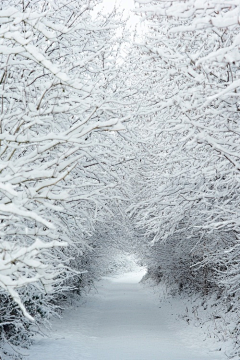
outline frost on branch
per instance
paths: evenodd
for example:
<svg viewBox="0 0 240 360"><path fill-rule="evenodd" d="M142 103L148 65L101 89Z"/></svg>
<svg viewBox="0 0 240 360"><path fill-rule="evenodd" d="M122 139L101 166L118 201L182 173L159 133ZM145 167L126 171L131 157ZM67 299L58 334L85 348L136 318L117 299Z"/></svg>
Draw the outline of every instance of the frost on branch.
<svg viewBox="0 0 240 360"><path fill-rule="evenodd" d="M44 243L41 240L37 239L33 244L27 247L21 247L16 244L2 241L0 245L0 287L10 294L14 300L20 307L27 318L33 321L33 317L28 313L16 289L26 286L27 284L39 282L41 283L46 293L51 292L54 279L61 273L61 266L58 271L50 265L45 263L44 250L54 247L68 245L63 243L55 241Z"/></svg>

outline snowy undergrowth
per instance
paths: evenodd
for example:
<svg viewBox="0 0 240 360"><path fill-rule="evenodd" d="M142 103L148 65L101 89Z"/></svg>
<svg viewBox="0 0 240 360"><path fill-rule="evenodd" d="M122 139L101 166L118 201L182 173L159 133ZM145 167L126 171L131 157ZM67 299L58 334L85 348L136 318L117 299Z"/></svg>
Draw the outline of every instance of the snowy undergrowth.
<svg viewBox="0 0 240 360"><path fill-rule="evenodd" d="M174 289L169 287L163 282L158 282L147 275L142 279L142 284L146 287L152 289L152 291L158 299L159 303L164 305L168 303L170 308L169 315L169 326L174 328L177 320L182 322L182 330L185 336L182 336L182 341L188 343L194 348L203 345L210 349L213 352L221 352L226 359L238 360L240 355L239 349L240 339L239 318L240 316L239 307L237 307L237 302L233 303L229 299L224 301L221 296L215 294L202 296L202 294L188 294L183 292L179 293Z"/></svg>
<svg viewBox="0 0 240 360"><path fill-rule="evenodd" d="M224 301L214 293L214 295L202 297L202 296L193 295L188 298L182 297L186 305L184 312L180 317L187 322L203 329L206 339L213 339L217 346L217 350L222 352L230 359L239 359L240 352L239 351L239 339L240 341L239 332L239 308L235 303L235 305L230 301Z"/></svg>

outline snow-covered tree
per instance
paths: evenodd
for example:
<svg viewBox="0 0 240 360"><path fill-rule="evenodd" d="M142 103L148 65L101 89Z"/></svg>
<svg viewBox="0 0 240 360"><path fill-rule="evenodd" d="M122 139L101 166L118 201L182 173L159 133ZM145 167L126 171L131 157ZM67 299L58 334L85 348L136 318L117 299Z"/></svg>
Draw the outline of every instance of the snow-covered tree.
<svg viewBox="0 0 240 360"><path fill-rule="evenodd" d="M121 185L118 174L112 168L123 161L123 154L116 135L109 135L124 129L123 123L130 117L125 108L129 100L123 97L130 91L119 65L125 40L124 21L115 14L97 15L93 10L98 1L68 1L63 0L50 2L2 1L0 12L0 108L1 116L0 139L0 237L0 278L1 298L8 302L9 313L15 308L16 318L1 318L2 340L9 336L9 325L13 332L19 330L18 324L26 323L22 327L28 330L30 321L48 317L47 311L53 312L54 297L59 296L78 283L71 280L75 274L78 279L85 273L84 261L75 261L89 251L89 240L94 232L94 221L103 219L109 211L107 201L119 196L117 188ZM20 335L11 343L18 346ZM19 306L26 318L20 318Z"/></svg>
<svg viewBox="0 0 240 360"><path fill-rule="evenodd" d="M136 209L137 220L140 227L147 229L146 232L153 244L157 241L174 241L178 247L180 240L188 243L179 247L189 253L191 267L196 263L197 268L214 269L214 275L209 276L211 282L221 286L230 282L233 290L233 278L237 279L236 266L229 272L238 254L239 214L239 127L237 122L239 107L238 103L239 63L239 28L238 19L239 5L232 1L224 1L220 4L213 1L139 1L135 10L147 19L149 31L146 39L137 44L142 56L139 62L145 83L143 91L147 98L146 106L142 108L142 117L149 120L155 135L151 140L149 147L152 155L147 158L147 166L142 167L143 189L137 205L130 210ZM207 283L203 278L203 289ZM238 289L237 281L234 288Z"/></svg>

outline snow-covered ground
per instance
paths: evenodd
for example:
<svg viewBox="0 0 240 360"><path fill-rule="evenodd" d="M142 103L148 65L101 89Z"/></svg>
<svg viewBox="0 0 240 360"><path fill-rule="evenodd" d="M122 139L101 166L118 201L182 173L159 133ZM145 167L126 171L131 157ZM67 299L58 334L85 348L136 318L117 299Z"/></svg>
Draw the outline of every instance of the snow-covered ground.
<svg viewBox="0 0 240 360"><path fill-rule="evenodd" d="M97 286L97 291L93 292L87 296L79 307L64 312L63 318L54 321L51 337L42 339L36 339L30 351L29 360L156 360L220 360L227 359L224 355L213 350L217 347L210 340L204 341L204 335L201 330L178 319L177 315L182 304L178 301L172 302L165 301L159 302L158 296L150 289L139 283L145 271L138 271L111 277L105 277Z"/></svg>

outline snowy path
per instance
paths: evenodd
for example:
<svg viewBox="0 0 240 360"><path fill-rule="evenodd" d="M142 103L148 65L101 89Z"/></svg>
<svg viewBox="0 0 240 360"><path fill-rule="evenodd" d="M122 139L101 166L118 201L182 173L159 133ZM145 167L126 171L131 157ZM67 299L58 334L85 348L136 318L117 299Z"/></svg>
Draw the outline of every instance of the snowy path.
<svg viewBox="0 0 240 360"><path fill-rule="evenodd" d="M138 283L141 278L142 273L132 273L112 278L106 278L99 283L98 293L88 296L86 302L78 308L64 312L63 319L55 321L53 327L53 333L52 338L37 340L31 350L29 360L153 360L221 360L225 358L222 354L205 349L201 337L200 329L191 328L179 321L175 321L172 315L173 310L170 304L166 302L159 304L155 295Z"/></svg>

